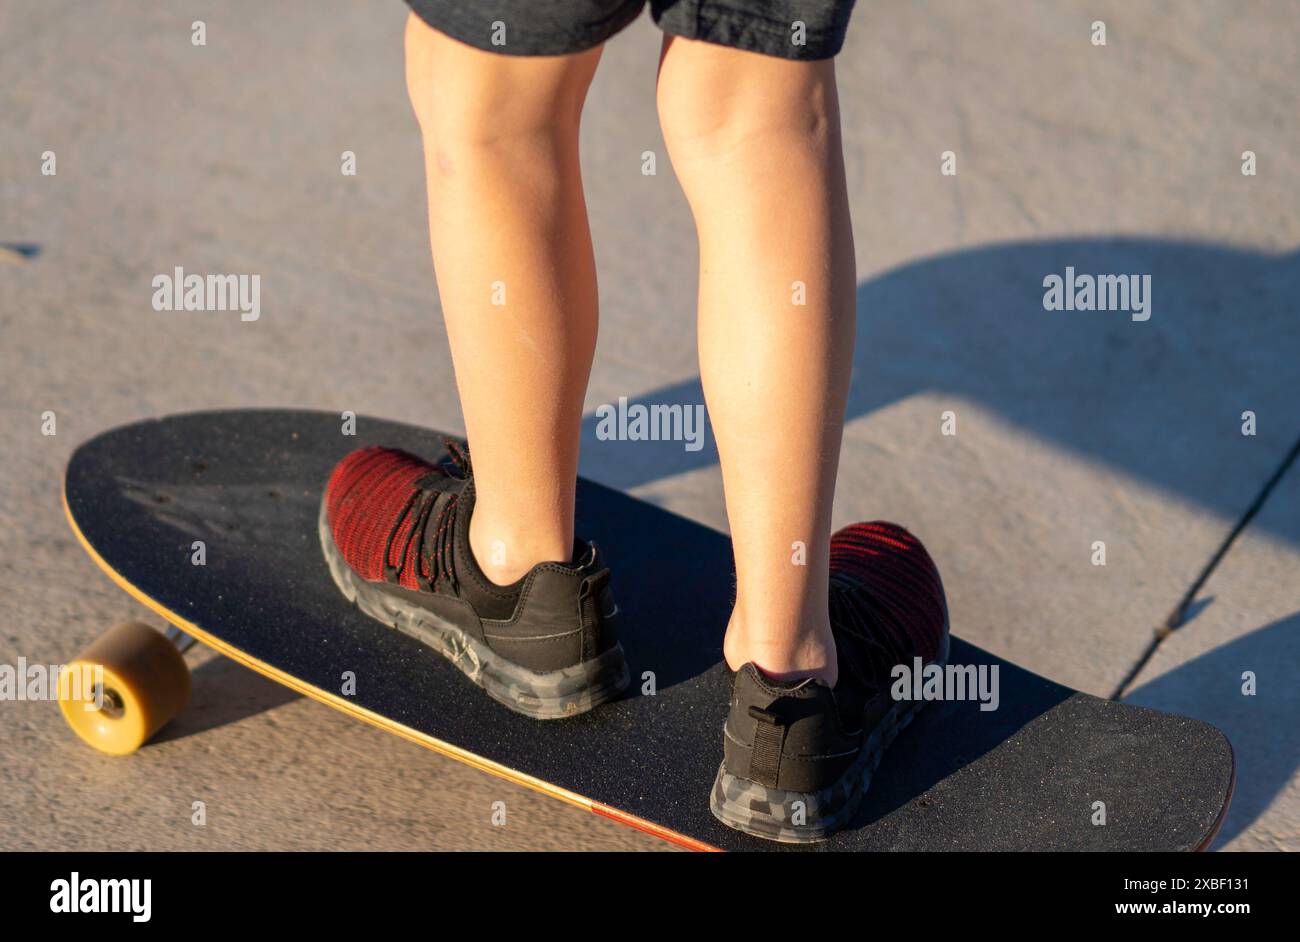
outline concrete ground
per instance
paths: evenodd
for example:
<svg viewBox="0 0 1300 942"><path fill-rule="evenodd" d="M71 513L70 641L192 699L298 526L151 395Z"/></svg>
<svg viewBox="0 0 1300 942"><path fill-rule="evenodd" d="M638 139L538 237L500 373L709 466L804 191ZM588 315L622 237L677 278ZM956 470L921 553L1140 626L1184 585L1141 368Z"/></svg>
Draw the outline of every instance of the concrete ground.
<svg viewBox="0 0 1300 942"><path fill-rule="evenodd" d="M987 3L861 2L838 64L859 273L859 342L836 508L837 522L889 516L924 538L944 573L956 633L1034 670L1088 692L1109 695L1300 435L1295 389L1300 373L1300 148L1296 139L1294 67L1300 56L1293 3L1002 0ZM149 4L0 0L0 462L0 663L62 661L114 621L145 615L77 547L58 506L61 471L75 445L106 427L165 413L210 407L298 406L364 413L461 430L427 247L420 142L405 98L401 53L404 6L339 0ZM0 847L81 849L662 848L659 842L464 767L352 720L211 655L196 661L195 703L161 740L127 761L101 757L78 744L51 703L0 703ZM1188 619L1137 676L1127 699L1211 720L1230 735L1239 760L1238 796L1216 847L1245 850L1300 849L1300 469L1292 468L1201 590ZM602 291L602 336L588 401L700 402L694 336L695 245L691 221L665 155L653 105L658 33L645 16L609 43L587 105L582 154ZM715 452L598 441L588 427L582 473L725 530ZM262 317L153 311L150 279L177 266L199 273L260 273ZM1153 316L1043 310L1042 278L1070 266L1079 272L1151 274ZM192 21L206 21L207 46L190 44ZM341 152L356 153L357 175L340 174ZM496 800L507 801L507 826L489 822ZM207 825L191 824L192 802L206 802ZM940 174L942 152L955 153L957 175ZM642 175L643 151L657 154L657 175ZM45 411L57 414L57 435L40 434ZM1243 151L1256 154L1257 175L1241 174ZM1094 20L1106 23L1106 45L1092 44ZM41 174L45 151L56 154L57 174ZM1241 434L1245 411L1255 413L1256 435ZM1093 565L1094 542L1105 542L1106 565ZM957 435L942 435L943 413L954 415Z"/></svg>

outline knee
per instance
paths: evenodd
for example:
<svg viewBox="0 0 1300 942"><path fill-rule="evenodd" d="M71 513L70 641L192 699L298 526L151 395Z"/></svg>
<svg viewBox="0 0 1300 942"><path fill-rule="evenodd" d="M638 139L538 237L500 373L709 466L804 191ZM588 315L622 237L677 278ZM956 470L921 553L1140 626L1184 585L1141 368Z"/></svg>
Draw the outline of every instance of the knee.
<svg viewBox="0 0 1300 942"><path fill-rule="evenodd" d="M829 61L793 62L729 50L690 50L690 55L673 62L671 48L661 67L657 91L657 108L664 140L678 176L690 175L695 166L714 166L731 161L741 170L756 153L793 148L812 154L825 151L838 133L838 110L832 65Z"/></svg>
<svg viewBox="0 0 1300 942"><path fill-rule="evenodd" d="M503 55L469 47L434 30L412 13L408 17L405 37L407 93L425 141L447 149L508 147L519 139L559 135L576 135L582 107L595 62L590 55L545 60Z"/></svg>

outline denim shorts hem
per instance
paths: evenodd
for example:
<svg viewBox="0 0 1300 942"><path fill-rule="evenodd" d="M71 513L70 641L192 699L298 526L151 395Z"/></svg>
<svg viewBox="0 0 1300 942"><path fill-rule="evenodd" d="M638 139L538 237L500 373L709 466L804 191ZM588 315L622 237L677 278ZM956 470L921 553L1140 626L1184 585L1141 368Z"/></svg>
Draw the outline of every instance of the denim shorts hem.
<svg viewBox="0 0 1300 942"><path fill-rule="evenodd" d="M611 38L638 17L648 3L654 23L667 34L791 60L814 60L834 57L843 45L854 0L405 0L411 8L427 25L467 45L498 54L525 56L567 55L585 51Z"/></svg>
<svg viewBox="0 0 1300 942"><path fill-rule="evenodd" d="M661 11L656 7L651 10L657 25L667 33L781 58L795 60L817 60L833 57L842 50L853 5L852 1L816 5L819 9L810 9L811 3L801 10L799 2L789 3L790 19L781 19L748 7L743 1L696 0L689 5L675 4ZM803 23L802 41L796 45L795 21Z"/></svg>
<svg viewBox="0 0 1300 942"><path fill-rule="evenodd" d="M529 56L570 55L588 50L611 38L639 16L647 0L627 0L603 16L591 19L561 19L555 9L539 15L528 13L513 16L507 13L508 3L495 4L474 0L405 0L412 11L429 26L463 43L485 51L506 55ZM543 10L545 0L534 0ZM555 8L563 8L566 4L556 3Z"/></svg>

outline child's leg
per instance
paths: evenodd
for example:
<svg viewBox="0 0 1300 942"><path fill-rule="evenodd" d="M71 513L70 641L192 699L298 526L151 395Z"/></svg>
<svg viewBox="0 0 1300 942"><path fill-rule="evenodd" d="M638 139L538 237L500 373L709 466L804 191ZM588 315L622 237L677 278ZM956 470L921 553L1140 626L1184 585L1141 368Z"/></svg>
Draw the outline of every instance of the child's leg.
<svg viewBox="0 0 1300 942"><path fill-rule="evenodd" d="M470 543L483 570L497 583L511 583L540 561L568 561L572 554L574 501L581 412L596 339L597 301L595 269L579 169L578 132L582 105L602 47L567 56L510 56L478 50L439 33L411 14L406 30L407 86L422 131L426 161L432 253L474 465L477 498L470 528Z"/></svg>
<svg viewBox="0 0 1300 942"><path fill-rule="evenodd" d="M666 38L657 88L660 118L673 165L693 212L700 242L699 343L702 381L718 443L737 570L737 597L723 650L733 670L750 661L772 675L815 675L834 685L838 671L828 615L828 549L832 503L855 332L855 263L842 156L833 60L795 62L679 37ZM798 564L796 542L806 547L804 565Z"/></svg>

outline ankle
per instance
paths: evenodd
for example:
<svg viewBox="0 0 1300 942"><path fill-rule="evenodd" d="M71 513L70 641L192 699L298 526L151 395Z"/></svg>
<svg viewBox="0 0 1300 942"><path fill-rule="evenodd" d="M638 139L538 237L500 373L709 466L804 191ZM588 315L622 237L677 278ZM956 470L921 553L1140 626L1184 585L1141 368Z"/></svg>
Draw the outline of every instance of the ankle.
<svg viewBox="0 0 1300 942"><path fill-rule="evenodd" d="M737 670L746 663L752 663L765 675L776 680L792 680L812 676L833 687L838 679L838 666L835 641L831 632L828 614L820 618L762 619L744 615L737 609L732 615L724 640L724 657L730 669Z"/></svg>
<svg viewBox="0 0 1300 942"><path fill-rule="evenodd" d="M506 526L479 515L476 510L469 525L469 546L474 559L484 576L495 585L504 586L516 582L538 564L546 562L568 562L572 552L572 540L560 535L540 533L540 529L527 530L514 526Z"/></svg>

